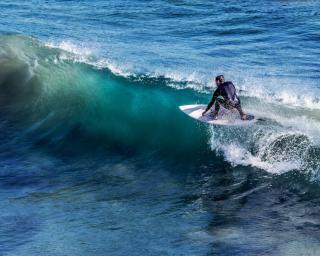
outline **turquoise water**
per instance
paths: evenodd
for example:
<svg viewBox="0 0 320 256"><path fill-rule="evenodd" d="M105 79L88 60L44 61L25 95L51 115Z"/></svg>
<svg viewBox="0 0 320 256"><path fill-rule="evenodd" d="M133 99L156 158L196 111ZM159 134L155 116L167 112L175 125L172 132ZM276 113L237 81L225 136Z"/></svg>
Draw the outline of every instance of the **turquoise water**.
<svg viewBox="0 0 320 256"><path fill-rule="evenodd" d="M231 0L226 2L210 1L40 1L14 1L0 4L0 141L0 255L319 255L320 220L319 215L320 128L319 39L320 24L319 1L247 1L243 3ZM213 77L221 73L234 82L240 93L244 109L265 119L251 126L239 127L208 126L190 119L179 110L180 105L208 102L214 88Z"/></svg>

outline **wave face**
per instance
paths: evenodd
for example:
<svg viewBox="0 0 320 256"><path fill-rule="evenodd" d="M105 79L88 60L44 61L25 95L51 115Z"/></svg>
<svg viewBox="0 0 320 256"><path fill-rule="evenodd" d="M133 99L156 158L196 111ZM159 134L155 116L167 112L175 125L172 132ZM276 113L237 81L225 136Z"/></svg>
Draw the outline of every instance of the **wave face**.
<svg viewBox="0 0 320 256"><path fill-rule="evenodd" d="M19 136L32 138L32 145L42 145L58 151L87 151L91 148L101 148L131 152L140 151L161 154L172 158L190 156L189 160L212 157L217 153L233 165L253 166L274 173L282 173L291 170L298 170L308 173L313 177L317 177L319 170L318 160L320 118L316 106L309 107L305 105L301 106L287 104L283 101L270 102L269 98L259 94L247 95L246 91L241 93L246 110L266 119L252 126L242 127L222 127L201 125L183 115L178 109L179 105L207 101L211 89L203 86L201 90L194 91L195 82L177 80L162 76L158 77L138 74L116 74L112 72L107 61L100 60L91 54L65 50L52 45L45 44L28 37L13 35L1 36L1 95L4 113L12 122L16 120L23 121L23 132Z"/></svg>
<svg viewBox="0 0 320 256"><path fill-rule="evenodd" d="M178 106L186 101L192 101L191 93L181 93L166 87L166 78L151 78L137 77L127 78L115 75L107 68L102 69L79 61L78 56L62 50L49 48L36 40L21 36L2 36L1 41L2 47L1 64L1 86L0 92L3 99L3 110L8 114L14 114L9 118L24 120L24 132L26 136L32 136L35 144L42 143L52 146L58 144L60 149L70 142L76 149L80 144L84 151L90 145L117 148L125 150L143 150L160 151L169 155L175 152L193 153L205 148L205 135L193 122L185 122L185 117L179 113Z"/></svg>

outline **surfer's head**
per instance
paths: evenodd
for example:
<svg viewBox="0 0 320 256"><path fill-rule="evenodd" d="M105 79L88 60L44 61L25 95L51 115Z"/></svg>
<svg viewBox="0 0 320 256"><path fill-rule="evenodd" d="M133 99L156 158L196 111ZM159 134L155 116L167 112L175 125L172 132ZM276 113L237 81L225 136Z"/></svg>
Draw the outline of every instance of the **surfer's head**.
<svg viewBox="0 0 320 256"><path fill-rule="evenodd" d="M225 79L224 81L224 76L222 75L220 75L216 77L215 80L217 86L218 86L223 83L224 83Z"/></svg>

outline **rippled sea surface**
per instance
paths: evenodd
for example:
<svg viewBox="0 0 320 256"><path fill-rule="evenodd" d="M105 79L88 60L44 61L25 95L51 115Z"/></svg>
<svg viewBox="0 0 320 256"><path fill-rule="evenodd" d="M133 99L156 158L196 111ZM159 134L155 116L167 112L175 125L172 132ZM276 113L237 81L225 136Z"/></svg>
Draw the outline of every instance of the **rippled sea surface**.
<svg viewBox="0 0 320 256"><path fill-rule="evenodd" d="M182 1L114 1L39 1L27 1L0 1L0 251L0 255L288 255L320 255L320 61L320 1L234 1ZM179 110L179 105L207 103L215 86L211 79L222 73L237 86L244 110L264 119L248 126L208 126L189 118Z"/></svg>

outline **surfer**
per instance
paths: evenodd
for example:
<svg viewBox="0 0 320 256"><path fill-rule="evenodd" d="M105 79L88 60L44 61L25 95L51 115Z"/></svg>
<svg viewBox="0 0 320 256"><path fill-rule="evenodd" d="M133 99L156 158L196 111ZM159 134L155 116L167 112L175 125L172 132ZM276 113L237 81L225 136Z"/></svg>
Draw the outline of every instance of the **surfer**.
<svg viewBox="0 0 320 256"><path fill-rule="evenodd" d="M247 116L243 111L241 107L241 103L236 93L236 91L235 87L232 82L228 81L226 83L223 75L220 75L215 78L215 83L216 81L217 88L214 93L212 98L202 115L204 115L210 110L213 105L215 105L215 109L212 117L215 121L216 120L220 109L220 105L229 110L231 110L236 109L239 113L241 117L242 120L247 120Z"/></svg>

